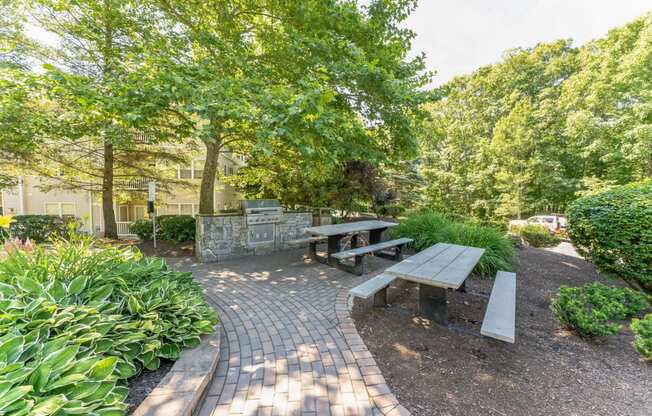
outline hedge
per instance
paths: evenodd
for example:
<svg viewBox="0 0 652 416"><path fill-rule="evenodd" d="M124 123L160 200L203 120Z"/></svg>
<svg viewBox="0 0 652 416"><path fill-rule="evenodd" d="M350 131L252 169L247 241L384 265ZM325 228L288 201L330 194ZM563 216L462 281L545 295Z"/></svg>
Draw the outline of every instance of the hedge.
<svg viewBox="0 0 652 416"><path fill-rule="evenodd" d="M10 224L9 233L11 237L16 237L24 241L28 239L35 242L45 242L50 240L54 237L68 237L70 225L77 222L77 218L70 216L61 217L56 215L17 215L13 217L13 222Z"/></svg>
<svg viewBox="0 0 652 416"><path fill-rule="evenodd" d="M157 238L161 240L176 241L180 242L187 241L194 241L195 235L196 221L194 217L187 215L163 215L157 217ZM152 240L152 221L148 219L142 219L136 221L130 225L129 230L143 240Z"/></svg>
<svg viewBox="0 0 652 416"><path fill-rule="evenodd" d="M652 180L640 182L614 188L598 194L581 198L572 203L568 210L568 234L578 252L591 262L600 270L606 274L624 279L634 285L652 293Z"/></svg>

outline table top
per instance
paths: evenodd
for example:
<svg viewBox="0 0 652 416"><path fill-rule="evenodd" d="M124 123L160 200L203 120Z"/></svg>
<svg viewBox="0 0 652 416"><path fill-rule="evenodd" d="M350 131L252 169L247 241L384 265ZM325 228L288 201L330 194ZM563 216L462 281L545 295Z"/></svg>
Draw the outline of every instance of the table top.
<svg viewBox="0 0 652 416"><path fill-rule="evenodd" d="M404 279L422 284L444 288L458 289L470 274L484 253L484 249L445 243L438 243L418 253L389 268L384 272Z"/></svg>
<svg viewBox="0 0 652 416"><path fill-rule="evenodd" d="M319 226L306 228L305 232L312 235L323 236L327 236L342 235L377 229L388 228L399 225L395 223L376 220L369 220L365 221Z"/></svg>

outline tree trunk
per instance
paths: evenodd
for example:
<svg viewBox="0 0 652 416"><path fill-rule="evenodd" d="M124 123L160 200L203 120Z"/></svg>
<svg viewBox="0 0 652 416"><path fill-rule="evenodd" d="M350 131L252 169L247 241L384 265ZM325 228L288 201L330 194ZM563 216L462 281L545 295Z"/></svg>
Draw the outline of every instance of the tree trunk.
<svg viewBox="0 0 652 416"><path fill-rule="evenodd" d="M221 146L220 140L216 140L215 142L204 142L206 149L206 155L200 190L199 213L209 215L215 213L214 200L214 190L219 164L219 154Z"/></svg>
<svg viewBox="0 0 652 416"><path fill-rule="evenodd" d="M102 202L104 229L104 236L107 238L117 238L117 226L115 218L115 214L113 204L113 180L114 171L113 173L114 162L113 145L105 141L104 146L103 184L102 187Z"/></svg>

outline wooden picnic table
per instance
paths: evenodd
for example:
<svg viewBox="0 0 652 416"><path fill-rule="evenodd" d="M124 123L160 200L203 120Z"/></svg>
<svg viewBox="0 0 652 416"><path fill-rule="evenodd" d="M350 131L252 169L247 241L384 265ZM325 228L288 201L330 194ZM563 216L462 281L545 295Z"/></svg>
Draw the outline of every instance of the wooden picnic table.
<svg viewBox="0 0 652 416"><path fill-rule="evenodd" d="M456 290L464 288L464 283L484 253L484 249L445 243L438 243L388 268L385 273L419 284L419 310L422 315L442 324L446 324L447 316L447 290L452 289Z"/></svg>
<svg viewBox="0 0 652 416"><path fill-rule="evenodd" d="M368 220L364 221L338 224L319 226L306 228L305 232L310 235L315 236L328 237L328 246L327 250L329 263L334 264L338 263L337 259L332 259L331 255L341 251L341 240L348 235L353 235L351 242L351 248L357 248L357 236L359 233L369 231L369 245L381 242L382 232L391 227L397 226L397 223L388 222L376 220Z"/></svg>

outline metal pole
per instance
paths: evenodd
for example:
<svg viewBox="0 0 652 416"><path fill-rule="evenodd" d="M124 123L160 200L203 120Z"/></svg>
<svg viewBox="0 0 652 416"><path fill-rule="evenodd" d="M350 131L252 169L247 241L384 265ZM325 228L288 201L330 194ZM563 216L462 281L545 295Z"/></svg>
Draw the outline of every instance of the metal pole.
<svg viewBox="0 0 652 416"><path fill-rule="evenodd" d="M155 250L157 247L156 227L156 214L154 211L153 215L153 219L152 223L153 227L153 246Z"/></svg>

